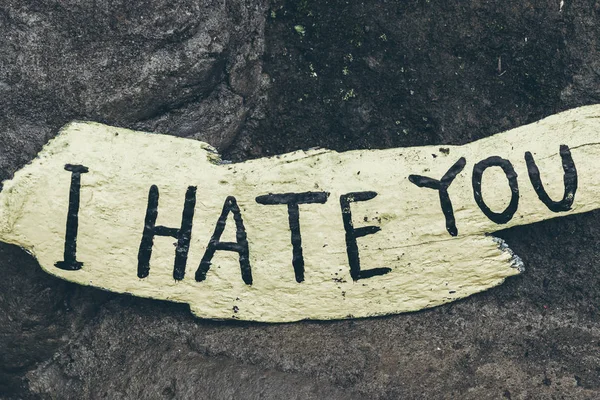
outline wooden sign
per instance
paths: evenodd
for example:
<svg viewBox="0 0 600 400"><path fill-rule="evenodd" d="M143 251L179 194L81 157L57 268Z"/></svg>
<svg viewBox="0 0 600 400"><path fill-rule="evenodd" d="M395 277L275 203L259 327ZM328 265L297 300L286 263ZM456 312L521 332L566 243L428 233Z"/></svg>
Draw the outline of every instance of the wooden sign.
<svg viewBox="0 0 600 400"><path fill-rule="evenodd" d="M488 289L523 271L523 264L502 241L489 234L497 230L598 208L600 191L597 165L600 158L600 106L589 106L554 115L541 121L462 146L441 146L338 152L323 150L303 151L236 164L222 163L214 149L205 143L163 135L143 133L92 123L72 123L65 127L32 162L14 175L0 194L0 240L19 245L35 256L44 270L69 281L133 295L188 303L193 313L204 318L282 322L306 319L335 319L372 316L413 311L446 303Z"/></svg>

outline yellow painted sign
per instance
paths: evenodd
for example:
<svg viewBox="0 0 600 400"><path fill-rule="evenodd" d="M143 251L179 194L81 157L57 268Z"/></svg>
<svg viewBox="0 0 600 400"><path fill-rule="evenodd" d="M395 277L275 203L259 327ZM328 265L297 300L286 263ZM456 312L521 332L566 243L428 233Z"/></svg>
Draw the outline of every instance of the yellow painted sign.
<svg viewBox="0 0 600 400"><path fill-rule="evenodd" d="M554 115L541 121L462 146L440 146L337 152L326 150L303 151L236 164L222 163L213 148L203 142L139 132L92 123L71 123L43 148L37 158L5 182L0 197L0 240L19 245L35 256L44 270L66 280L139 296L188 303L193 313L204 318L282 322L306 319L335 319L372 316L412 311L447 303L497 285L523 270L523 264L501 240L488 235L496 230L598 208L600 191L597 164L600 159L600 106L589 106Z"/></svg>

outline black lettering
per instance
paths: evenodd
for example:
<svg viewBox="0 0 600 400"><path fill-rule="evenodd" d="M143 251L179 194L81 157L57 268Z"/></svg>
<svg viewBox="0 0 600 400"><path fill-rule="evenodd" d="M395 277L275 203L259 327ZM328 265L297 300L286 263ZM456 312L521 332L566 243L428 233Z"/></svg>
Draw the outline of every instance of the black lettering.
<svg viewBox="0 0 600 400"><path fill-rule="evenodd" d="M155 236L164 236L176 238L177 240L173 273L174 280L180 280L184 279L191 238L191 234L196 201L196 187L190 186L186 192L181 225L180 229L161 226L156 226L156 222L158 215L159 190L156 185L152 185L149 191L148 202L144 228L138 254L138 278L146 278L149 274L153 243Z"/></svg>
<svg viewBox="0 0 600 400"><path fill-rule="evenodd" d="M428 177L417 175L409 175L409 181L418 186L438 190L441 208L446 220L446 228L451 236L457 236L458 232L455 221L452 203L447 190L455 178L464 168L466 164L466 159L462 156L444 175L439 181Z"/></svg>
<svg viewBox="0 0 600 400"><path fill-rule="evenodd" d="M64 256L64 260L54 264L57 268L65 270L80 270L84 263L76 260L76 249L78 229L78 215L80 204L80 196L81 174L89 172L88 168L82 165L76 165L66 164L64 168L72 173L71 178L69 198L69 203L66 226Z"/></svg>
<svg viewBox="0 0 600 400"><path fill-rule="evenodd" d="M505 224L511 220L518 208L519 196L519 192L517 176L513 166L510 161L497 156L492 156L475 164L473 171L472 184L475 201L484 214L492 221L498 224ZM508 180L509 186L511 190L511 201L504 211L500 213L493 212L485 203L482 197L481 188L481 182L484 171L488 168L493 166L497 166L502 168Z"/></svg>
<svg viewBox="0 0 600 400"><path fill-rule="evenodd" d="M345 236L351 276L354 281L361 279L369 278L374 276L387 274L392 270L389 268L377 268L361 271L359 253L357 242L357 238L373 234L381 230L381 228L376 226L367 226L358 228L354 228L352 219L352 215L350 207L350 203L354 202L365 201L372 199L377 196L377 192L367 191L365 192L354 192L345 194L340 196L340 204L342 213L342 217L345 230Z"/></svg>
<svg viewBox="0 0 600 400"><path fill-rule="evenodd" d="M229 196L226 200L221 214L218 220L213 234L207 247L195 276L196 281L200 282L205 280L211 265L211 261L216 251L220 250L238 252L242 279L248 285L252 285L252 276L251 267L249 259L249 250L246 232L240 210L235 197ZM236 226L236 242L220 242L221 236L226 226L227 218L230 212L232 212Z"/></svg>
<svg viewBox="0 0 600 400"><path fill-rule="evenodd" d="M574 200L578 184L578 180L577 171L568 146L560 145L560 152L564 173L563 180L565 189L563 197L561 201L556 202L551 199L545 190L542 183L539 170L531 153L526 151L525 156L529 177L533 187L541 201L552 211L556 213L570 210Z"/></svg>
<svg viewBox="0 0 600 400"><path fill-rule="evenodd" d="M299 211L299 204L310 204L314 203L325 204L330 193L324 192L306 192L302 193L270 194L256 197L256 201L260 204L267 205L278 205L287 204L288 212L289 225L291 233L291 241L293 249L292 265L294 269L296 281L299 283L304 281L304 274L305 272L300 228Z"/></svg>

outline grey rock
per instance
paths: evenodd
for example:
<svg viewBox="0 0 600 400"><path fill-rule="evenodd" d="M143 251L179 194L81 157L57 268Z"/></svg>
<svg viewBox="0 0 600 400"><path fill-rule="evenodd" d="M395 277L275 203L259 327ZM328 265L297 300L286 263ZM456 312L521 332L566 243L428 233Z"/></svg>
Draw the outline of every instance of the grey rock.
<svg viewBox="0 0 600 400"><path fill-rule="evenodd" d="M158 129L180 136L188 136L208 142L223 151L234 139L248 114L256 107L258 98L263 91L262 65L259 60L264 50L263 32L266 10L265 1L152 1L137 5L122 1L36 1L6 1L0 7L0 79L1 105L6 116L2 128L18 127L25 122L24 134L30 137L17 139L10 135L3 139L2 146L10 153L31 155L31 149L39 150L49 137L48 131L55 132L61 126L73 119L88 119L126 127L149 130ZM2 178L9 176L23 163L3 161ZM40 131L32 130L33 125L40 126Z"/></svg>
<svg viewBox="0 0 600 400"><path fill-rule="evenodd" d="M594 2L542 2L382 1L234 1L148 0L142 3L111 0L4 0L0 8L0 180L6 179L31 159L62 125L73 119L85 119L208 141L234 161L318 146L340 150L430 144L463 143L531 122L564 109L598 101L598 5ZM43 273L32 257L14 246L0 245L0 399L28 398L313 399L456 399L589 399L600 398L600 265L598 261L599 211L497 233L524 262L526 273L482 294L434 309L383 318L276 325L201 320L192 316L187 306L118 295L64 282Z"/></svg>
<svg viewBox="0 0 600 400"><path fill-rule="evenodd" d="M244 98L232 91L226 85L222 85L213 91L205 101L190 104L154 119L145 121L137 125L138 129L143 129L158 132L168 132L177 136L201 140L210 138L210 144L219 149L226 149L237 136L249 111L249 107L244 102Z"/></svg>

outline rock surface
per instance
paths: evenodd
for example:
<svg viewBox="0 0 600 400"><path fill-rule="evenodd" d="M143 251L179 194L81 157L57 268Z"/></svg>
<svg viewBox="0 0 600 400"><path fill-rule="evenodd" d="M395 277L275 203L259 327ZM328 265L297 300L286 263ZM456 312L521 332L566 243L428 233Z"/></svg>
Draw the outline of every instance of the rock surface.
<svg viewBox="0 0 600 400"><path fill-rule="evenodd" d="M60 126L73 119L88 119L115 125L196 138L217 146L227 159L240 160L318 146L340 150L445 143L460 144L533 121L568 108L600 101L598 2L512 1L507 3L446 1L235 1L147 0L141 3L112 0L4 0L0 6L0 180L7 178L31 159ZM527 271L501 286L457 303L421 312L381 318L333 322L304 322L282 325L206 321L194 318L185 306L121 296L62 282L43 273L32 258L16 247L0 245L0 398L196 398L219 399L242 398L340 398L591 399L600 397L600 267L597 246L599 211L505 231L500 234L525 263Z"/></svg>

